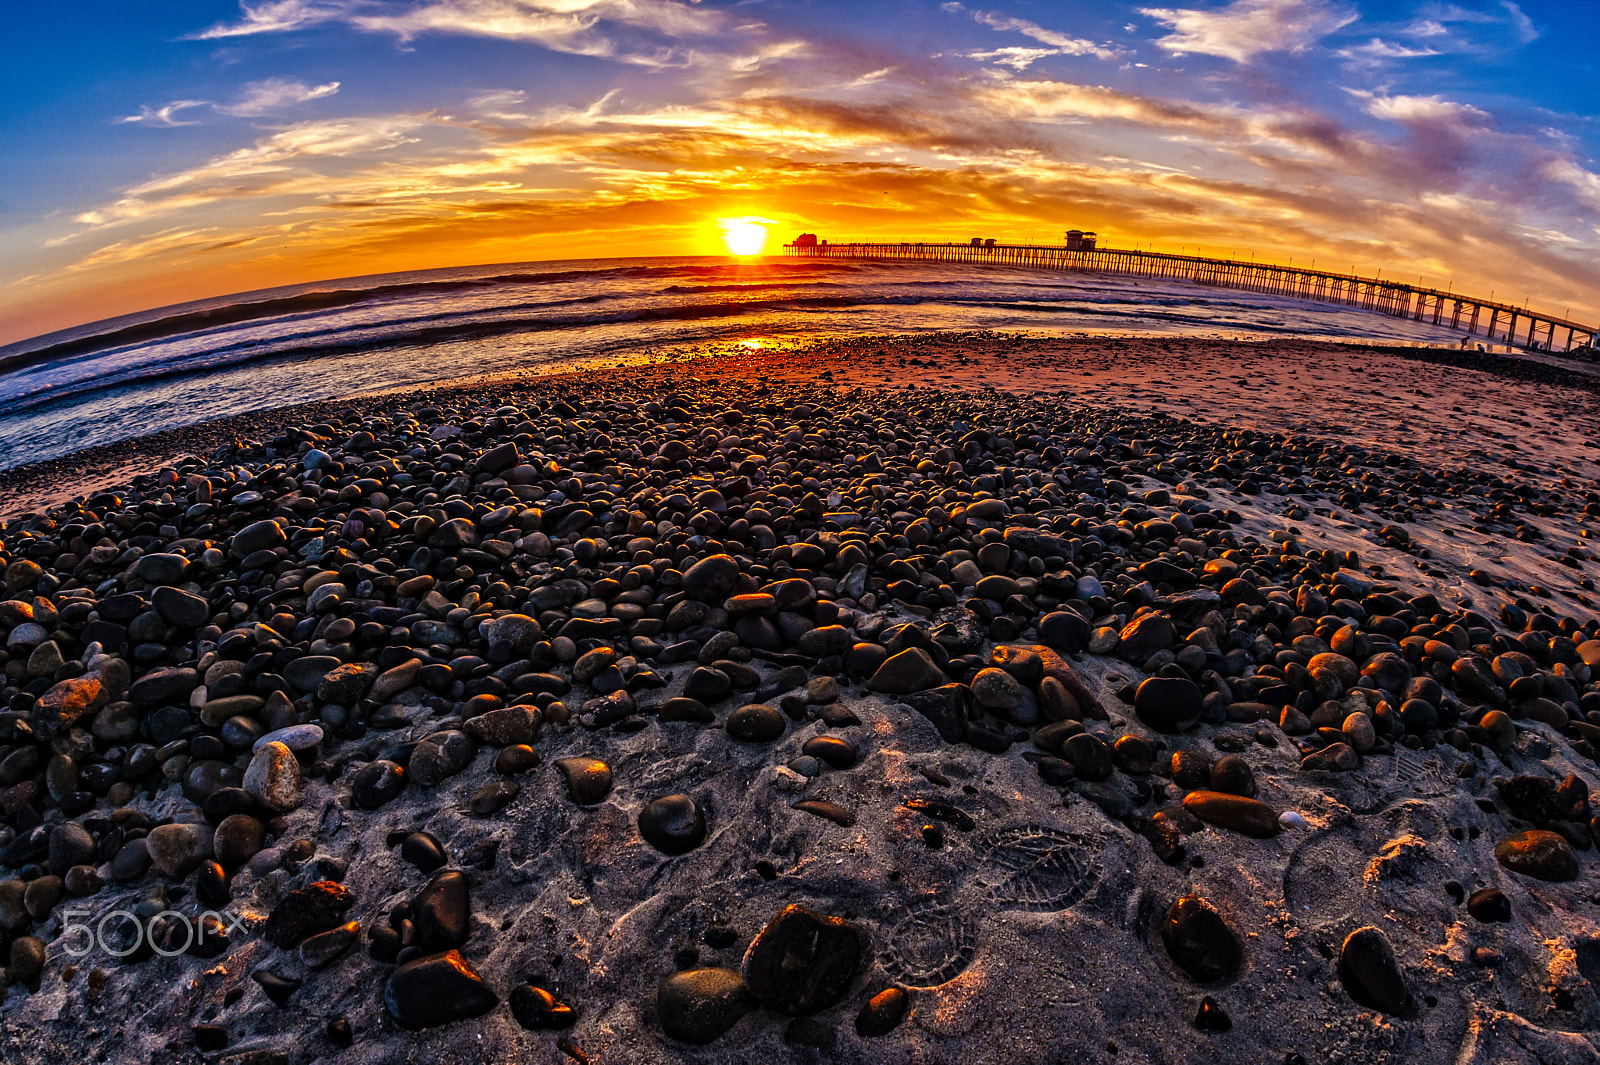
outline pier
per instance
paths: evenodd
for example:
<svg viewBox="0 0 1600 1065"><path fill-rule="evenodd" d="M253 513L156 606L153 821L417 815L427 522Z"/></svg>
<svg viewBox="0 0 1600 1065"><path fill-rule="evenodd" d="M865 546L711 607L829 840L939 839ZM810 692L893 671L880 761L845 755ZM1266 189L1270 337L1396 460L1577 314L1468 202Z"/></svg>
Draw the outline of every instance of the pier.
<svg viewBox="0 0 1600 1065"><path fill-rule="evenodd" d="M796 243L784 245L785 256L801 258L939 262L1092 272L1185 280L1203 285L1280 295L1340 305L1431 324L1493 343L1535 351L1569 352L1594 349L1597 327L1515 306L1391 280L1305 268L1148 251L984 243Z"/></svg>

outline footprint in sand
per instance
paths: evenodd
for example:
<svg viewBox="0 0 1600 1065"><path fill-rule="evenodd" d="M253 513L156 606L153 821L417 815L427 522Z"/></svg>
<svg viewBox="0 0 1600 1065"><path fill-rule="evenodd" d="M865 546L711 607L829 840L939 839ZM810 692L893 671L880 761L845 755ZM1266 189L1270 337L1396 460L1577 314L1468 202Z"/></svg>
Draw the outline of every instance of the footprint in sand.
<svg viewBox="0 0 1600 1065"><path fill-rule="evenodd" d="M978 945L979 915L1003 909L1040 913L1066 910L1087 896L1102 876L1098 856L1104 849L1104 842L1036 823L999 828L975 844L973 873L954 891L958 901L913 903L891 932L883 965L902 985L914 988L935 987L960 975L974 959Z"/></svg>

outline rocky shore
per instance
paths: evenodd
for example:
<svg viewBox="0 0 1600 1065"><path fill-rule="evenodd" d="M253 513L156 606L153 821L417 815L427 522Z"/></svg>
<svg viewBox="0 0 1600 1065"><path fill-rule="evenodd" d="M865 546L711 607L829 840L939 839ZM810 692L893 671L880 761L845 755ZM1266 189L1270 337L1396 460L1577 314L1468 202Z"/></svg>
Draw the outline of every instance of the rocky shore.
<svg viewBox="0 0 1600 1065"><path fill-rule="evenodd" d="M0 954L6 961L0 1048L32 1061L732 1061L1579 1062L1600 1058L1599 822L1590 807L1600 753L1600 627L1590 606L1600 502L1588 377L1551 367L1468 366L1314 346L1096 340L1065 344L976 335L841 341L774 352L751 346L651 365L364 398L198 429L136 476L10 519L1 533ZM1340 359L1356 363L1365 389L1428 390L1414 413L1371 400L1355 418ZM1520 458L1469 444L1491 415L1522 422ZM1292 393L1269 375L1312 359L1327 387ZM1506 409L1450 411L1489 381ZM50 487L26 470L10 478L11 498ZM1339 417L1342 431L1318 433L1290 421Z"/></svg>

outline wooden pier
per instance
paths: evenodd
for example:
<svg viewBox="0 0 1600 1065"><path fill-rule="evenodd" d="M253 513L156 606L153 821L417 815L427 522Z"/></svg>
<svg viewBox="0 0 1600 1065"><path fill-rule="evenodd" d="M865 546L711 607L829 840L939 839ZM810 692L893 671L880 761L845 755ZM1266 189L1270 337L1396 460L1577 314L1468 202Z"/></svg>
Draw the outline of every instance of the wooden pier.
<svg viewBox="0 0 1600 1065"><path fill-rule="evenodd" d="M1531 350L1566 352L1595 349L1596 327L1510 305L1399 282L1305 268L1143 251L1107 249L1071 250L1063 246L931 243L864 243L822 244L789 244L784 247L785 256L802 258L940 262L1093 272L1186 280L1205 285L1280 295L1341 305L1426 323L1494 343Z"/></svg>

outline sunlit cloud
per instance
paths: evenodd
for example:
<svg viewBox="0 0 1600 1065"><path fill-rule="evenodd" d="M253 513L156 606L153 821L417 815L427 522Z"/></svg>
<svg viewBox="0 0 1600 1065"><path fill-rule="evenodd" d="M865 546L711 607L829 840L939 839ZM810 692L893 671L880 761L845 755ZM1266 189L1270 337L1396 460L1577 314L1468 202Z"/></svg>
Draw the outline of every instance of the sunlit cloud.
<svg viewBox="0 0 1600 1065"><path fill-rule="evenodd" d="M137 124L161 128L197 125L196 120L185 120L178 117L179 112L205 106L207 101L191 100L179 100L167 104L159 108L153 108L148 105L142 105L138 114L120 117L114 121L118 124Z"/></svg>
<svg viewBox="0 0 1600 1065"><path fill-rule="evenodd" d="M1433 57L1443 54L1435 49L1425 47L1415 48L1374 37L1364 44L1349 47L1335 51L1336 56L1351 61L1352 66L1377 66L1391 60Z"/></svg>
<svg viewBox="0 0 1600 1065"><path fill-rule="evenodd" d="M996 10L974 10L970 12L975 21L999 32L1016 33L1030 38L1048 47L1050 51L1040 53L1036 58L1051 55L1065 55L1072 56L1089 55L1108 60L1124 57L1126 52L1088 40L1069 36L1046 28L1027 20L1010 16ZM941 9L950 13L965 13L969 10L958 1L941 4Z"/></svg>
<svg viewBox="0 0 1600 1065"><path fill-rule="evenodd" d="M1360 14L1348 5L1327 0L1236 0L1222 8L1212 11L1194 9L1142 8L1141 13L1171 27L1174 32L1157 40L1159 46L1175 55L1194 54L1216 55L1245 64L1261 53L1276 52L1301 53L1318 41L1357 20Z"/></svg>
<svg viewBox="0 0 1600 1065"><path fill-rule="evenodd" d="M272 78L245 85L238 100L230 104L216 106L216 110L225 114L242 117L257 117L275 114L294 106L314 100L335 95L340 90L340 82L335 81L311 87L302 82L281 78Z"/></svg>

